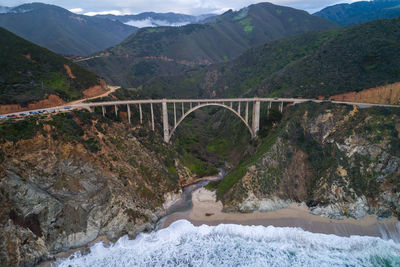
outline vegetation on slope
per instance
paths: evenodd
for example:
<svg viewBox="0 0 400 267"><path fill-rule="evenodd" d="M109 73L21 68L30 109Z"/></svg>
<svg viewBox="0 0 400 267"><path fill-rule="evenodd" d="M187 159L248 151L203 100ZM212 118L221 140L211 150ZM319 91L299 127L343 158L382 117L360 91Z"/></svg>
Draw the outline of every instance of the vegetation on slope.
<svg viewBox="0 0 400 267"><path fill-rule="evenodd" d="M122 41L137 29L131 26L126 25L118 21L74 14L65 9L56 6L39 3L32 3L19 6L12 9L8 13L0 14L0 27L3 27L23 38L56 52L64 55L85 56L95 53L115 45Z"/></svg>
<svg viewBox="0 0 400 267"><path fill-rule="evenodd" d="M349 106L341 106L328 103L318 104L312 102L289 107L281 123L276 126L265 138L260 139L255 153L233 169L217 187L217 196L221 199L230 207L238 208L238 204L245 200L249 194L253 193L259 198L273 198L288 199L299 202L306 202L309 207L320 205L347 203L355 201L358 197L365 196L369 204L379 208L376 212L380 216L392 210L396 215L400 208L396 203L395 198L387 200L381 197L389 192L395 196L400 187L399 173L400 169L400 113L399 109L376 108L360 109Z"/></svg>
<svg viewBox="0 0 400 267"><path fill-rule="evenodd" d="M181 27L165 27L140 29L119 45L108 50L100 56L81 63L108 79L108 81L120 84L127 87L138 87L146 80L150 79L156 75L169 75L194 66L226 61L236 57L250 47L270 41L311 31L317 31L330 29L338 27L338 25L325 19L310 15L306 12L262 2L236 12L228 11L211 22L201 25L188 25ZM145 73L149 77L142 77Z"/></svg>
<svg viewBox="0 0 400 267"><path fill-rule="evenodd" d="M67 101L80 98L82 91L88 88L99 84L99 80L98 76L62 57L46 49L33 44L11 33L4 29L0 28L0 104L19 104L23 105L47 98L49 94L55 94ZM68 74L67 67L72 72L73 78Z"/></svg>
<svg viewBox="0 0 400 267"><path fill-rule="evenodd" d="M378 19L391 18L396 17L400 15L400 0L375 0L373 1L364 1L356 2L349 4L339 4L327 7L318 12L313 15L315 15L328 19L337 23L343 26L351 26L349 25L359 24Z"/></svg>
<svg viewBox="0 0 400 267"><path fill-rule="evenodd" d="M357 91L399 81L400 66L399 61L400 53L398 44L400 36L400 19L396 18L371 22L357 26L324 32L310 33L281 40L274 41L251 49L233 61L206 67L202 67L188 71L180 75L156 78L143 85L143 93L156 95L160 97L168 95L183 95L188 97L207 96L237 96L245 94L249 96L297 96L308 97L329 96L344 92Z"/></svg>

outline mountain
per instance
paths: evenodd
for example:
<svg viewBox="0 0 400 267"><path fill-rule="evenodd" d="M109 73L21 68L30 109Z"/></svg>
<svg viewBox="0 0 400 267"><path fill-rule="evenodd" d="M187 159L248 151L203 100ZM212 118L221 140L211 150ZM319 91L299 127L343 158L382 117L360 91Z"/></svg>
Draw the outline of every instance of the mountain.
<svg viewBox="0 0 400 267"><path fill-rule="evenodd" d="M12 8L4 6L0 6L0 14L2 13L6 13Z"/></svg>
<svg viewBox="0 0 400 267"><path fill-rule="evenodd" d="M193 69L179 75L154 78L142 86L142 92L149 95L161 97L173 95L189 97L204 96L237 96L241 95L258 96L297 96L308 97L329 96L392 84L400 81L400 48L398 44L400 40L400 18L373 21L365 24L323 32L309 33L267 43L249 50L233 61ZM400 99L392 99L388 102L400 103Z"/></svg>
<svg viewBox="0 0 400 267"><path fill-rule="evenodd" d="M173 12L165 13L145 12L135 15L126 15L120 16L108 14L106 15L96 15L96 17L105 18L116 21L119 21L125 24L140 28L147 27L173 26L181 26L196 23L200 23L207 19L217 16L213 14L207 14L196 16L182 14L172 13Z"/></svg>
<svg viewBox="0 0 400 267"><path fill-rule="evenodd" d="M357 2L350 4L339 4L328 7L314 14L324 18L326 18L339 24L343 26L347 26L357 24L359 24L373 20L387 18L392 18L396 17L400 15L400 0L375 0L373 1L363 1Z"/></svg>
<svg viewBox="0 0 400 267"><path fill-rule="evenodd" d="M67 101L80 98L83 90L101 84L99 77L66 59L44 48L40 47L25 40L0 27L0 104L18 104L23 105L45 99L52 94L58 96L62 100Z"/></svg>
<svg viewBox="0 0 400 267"><path fill-rule="evenodd" d="M21 37L41 46L45 47L59 54L81 56L86 56L117 44L134 32L136 28L118 22L100 18L77 15L57 6L37 3L26 4L13 8L4 14L0 14L0 26L16 34Z"/></svg>
<svg viewBox="0 0 400 267"><path fill-rule="evenodd" d="M310 15L306 12L287 7L278 6L268 3L254 4L237 12L229 11L218 17L214 21L204 24L193 24L180 27L165 27L140 29L120 44L102 53L95 57L81 63L88 68L106 78L111 82L120 85L138 87L145 81L157 75L173 74L198 65L205 65L217 62L222 62L236 57L251 47L269 41L311 31L319 31L338 27L338 25L325 19Z"/></svg>

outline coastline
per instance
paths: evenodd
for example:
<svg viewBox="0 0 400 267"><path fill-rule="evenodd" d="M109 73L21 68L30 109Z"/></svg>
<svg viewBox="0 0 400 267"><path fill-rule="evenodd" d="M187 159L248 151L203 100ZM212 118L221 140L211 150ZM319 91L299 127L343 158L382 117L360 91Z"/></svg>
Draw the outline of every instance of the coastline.
<svg viewBox="0 0 400 267"><path fill-rule="evenodd" d="M174 222L178 220L187 220L197 227L203 224L212 226L223 224L258 225L280 227L297 227L309 232L327 234L332 234L347 237L353 235L382 237L384 239L392 239L397 242L400 242L400 222L395 218L381 220L375 215L368 215L359 220L351 218L346 218L342 220L336 220L311 214L306 206L294 203L288 208L270 212L258 212L246 213L232 212L228 213L222 212L223 205L220 201L216 201L215 193L201 187L192 193L192 208L187 211L174 213L167 216L162 219L159 224L159 229L166 228Z"/></svg>

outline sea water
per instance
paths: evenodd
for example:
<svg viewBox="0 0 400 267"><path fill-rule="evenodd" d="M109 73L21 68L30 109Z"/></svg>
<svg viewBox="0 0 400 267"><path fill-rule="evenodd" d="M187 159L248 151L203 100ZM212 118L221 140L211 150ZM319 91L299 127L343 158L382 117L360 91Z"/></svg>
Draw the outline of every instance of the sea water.
<svg viewBox="0 0 400 267"><path fill-rule="evenodd" d="M186 220L181 220L172 224L167 228L150 233L141 233L133 240L123 237L113 245L106 247L101 243L95 244L88 255L82 255L78 252L67 259L58 261L55 265L66 266L214 266L352 266L400 266L400 244L390 240L385 240L375 237L360 236L342 237L308 232L298 228L287 228L268 226L246 226L230 224L223 224L216 226L208 226L204 225L196 227Z"/></svg>

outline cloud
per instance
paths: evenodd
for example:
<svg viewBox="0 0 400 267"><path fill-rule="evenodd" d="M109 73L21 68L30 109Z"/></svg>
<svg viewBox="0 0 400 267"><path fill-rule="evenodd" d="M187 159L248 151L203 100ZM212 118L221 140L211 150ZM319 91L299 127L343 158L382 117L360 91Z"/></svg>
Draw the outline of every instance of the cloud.
<svg viewBox="0 0 400 267"><path fill-rule="evenodd" d="M73 8L68 10L73 13L79 13L77 14L83 13L84 10L81 8Z"/></svg>
<svg viewBox="0 0 400 267"><path fill-rule="evenodd" d="M263 0L84 0L40 0L40 2L57 5L69 9L74 9L78 6L86 11L88 15L111 13L114 14L136 14L147 11L162 12L173 12L197 15L209 13L214 13L219 14L229 9L238 10L249 5L263 2ZM264 0L264 2L271 2L278 5L283 5L305 10L309 12L315 12L327 6L335 4L339 2L348 2L346 3L356 2L353 0ZM31 0L0 0L2 5L11 6L15 6Z"/></svg>
<svg viewBox="0 0 400 267"><path fill-rule="evenodd" d="M92 12L87 12L83 14L87 16L104 15L110 14L113 15L119 15L117 16L124 15L132 14L129 12L125 12L117 10L108 10L104 11Z"/></svg>
<svg viewBox="0 0 400 267"><path fill-rule="evenodd" d="M148 18L144 20L131 20L125 23L125 24L136 27L140 28L147 27L169 26L175 27L182 26L189 24L191 22L189 22L169 23L168 21L160 20L155 20L149 17L150 18Z"/></svg>

